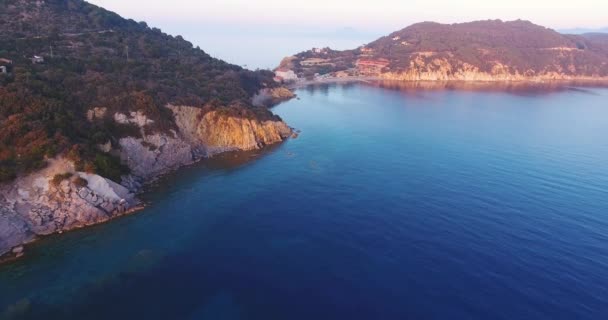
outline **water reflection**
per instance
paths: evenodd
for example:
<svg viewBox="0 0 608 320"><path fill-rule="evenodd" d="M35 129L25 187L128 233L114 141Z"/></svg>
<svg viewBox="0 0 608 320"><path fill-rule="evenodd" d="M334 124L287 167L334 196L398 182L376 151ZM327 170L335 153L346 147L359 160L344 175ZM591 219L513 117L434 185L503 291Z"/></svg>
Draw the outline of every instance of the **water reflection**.
<svg viewBox="0 0 608 320"><path fill-rule="evenodd" d="M421 92L431 92L451 90L485 92L497 92L522 96L533 96L556 93L567 91L576 91L593 94L592 91L584 89L586 87L608 87L608 83L596 82L544 82L540 83L530 82L473 82L457 81L435 82L426 81L412 82L380 81L382 82L370 83L368 85L376 86L384 89L395 90L406 93L417 94Z"/></svg>
<svg viewBox="0 0 608 320"><path fill-rule="evenodd" d="M445 91L459 91L482 92L502 93L519 96L536 96L571 91L596 95L599 93L589 89L596 88L608 88L608 82L592 81L579 81L531 82L483 82L461 81L377 81L356 82L350 82L327 84L313 84L305 87L305 90L312 95L316 94L327 95L332 88L339 87L344 90L351 90L361 85L380 88L388 90L398 91L410 97L424 98L426 93Z"/></svg>

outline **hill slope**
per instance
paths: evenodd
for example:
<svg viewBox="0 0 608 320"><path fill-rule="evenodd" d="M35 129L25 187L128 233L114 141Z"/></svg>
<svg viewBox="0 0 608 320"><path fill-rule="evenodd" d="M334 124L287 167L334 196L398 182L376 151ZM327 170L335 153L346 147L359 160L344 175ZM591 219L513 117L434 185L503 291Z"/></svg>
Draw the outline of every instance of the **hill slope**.
<svg viewBox="0 0 608 320"><path fill-rule="evenodd" d="M521 80L582 79L596 79L608 77L608 42L603 35L563 35L553 30L538 26L526 21L503 22L498 20L491 20L449 25L429 22L416 24L381 38L365 46L354 50L338 51L327 49L304 52L283 61L281 68L294 70L301 77L310 77L316 73L325 74L333 72L346 71L351 75L367 75L399 80L481 80L486 81Z"/></svg>
<svg viewBox="0 0 608 320"><path fill-rule="evenodd" d="M285 123L259 104L277 98L289 98L284 89L277 86L270 71L250 71L213 58L180 37L172 37L143 23L138 23L80 0L0 0L0 254L23 255L22 245L36 237L96 224L130 212L140 204L134 193L141 189L142 184L179 167L218 153L235 150L252 150L287 139L293 132Z"/></svg>
<svg viewBox="0 0 608 320"><path fill-rule="evenodd" d="M168 104L216 108L239 105L251 116L268 119L275 118L268 110L251 107L250 100L260 89L274 86L271 72L252 72L211 57L182 38L170 36L145 24L122 18L118 15L80 0L0 0L0 58L13 61L6 64L10 73L0 76L0 181L13 179L17 174L44 167L44 157L51 157L69 150L78 150L72 153L82 165L93 171L118 179L124 169L108 154L100 153L96 145L110 141L116 146L122 136L140 136L140 130L132 124L116 123L111 117L117 112L128 113L138 110L151 120L144 133L165 132L175 128L172 112L164 106ZM103 107L106 115L94 121L87 121L86 111L94 107ZM30 59L35 56L41 56L45 62L34 64Z"/></svg>

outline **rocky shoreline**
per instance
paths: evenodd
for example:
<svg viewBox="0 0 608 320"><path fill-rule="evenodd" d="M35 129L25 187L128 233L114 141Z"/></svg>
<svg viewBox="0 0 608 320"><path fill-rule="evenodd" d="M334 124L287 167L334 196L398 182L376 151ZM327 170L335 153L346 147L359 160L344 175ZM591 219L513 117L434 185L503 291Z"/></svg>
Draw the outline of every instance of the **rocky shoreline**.
<svg viewBox="0 0 608 320"><path fill-rule="evenodd" d="M164 175L183 167L224 152L256 150L286 140L294 134L294 130L278 117L260 117L244 107L235 107L217 110L207 110L198 107L166 105L173 113L176 129L165 132L147 134L144 128L152 121L136 111L125 114L117 113L111 116L118 122L137 124L142 132L140 137L122 137L114 148L110 142L104 147L104 152L118 154L132 173L123 177L119 183L94 174L77 171L73 162L63 156L48 160L48 166L42 170L20 177L8 184L0 185L0 262L10 261L25 255L24 246L41 237L94 225L141 210L143 206L137 195L142 192L144 186ZM294 95L287 95L282 88L279 92L265 92L265 103L291 99ZM96 108L88 111L90 121L99 116L105 116L106 110Z"/></svg>

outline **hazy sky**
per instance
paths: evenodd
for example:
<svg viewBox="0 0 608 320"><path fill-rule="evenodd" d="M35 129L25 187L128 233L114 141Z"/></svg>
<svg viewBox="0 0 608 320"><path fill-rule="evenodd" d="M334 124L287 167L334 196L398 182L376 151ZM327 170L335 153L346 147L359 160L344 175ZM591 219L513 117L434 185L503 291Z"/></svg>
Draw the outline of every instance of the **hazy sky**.
<svg viewBox="0 0 608 320"><path fill-rule="evenodd" d="M448 23L484 19L497 19L510 20L521 18L556 29L580 27L603 27L608 25L608 0L499 0L376 0L369 1L349 0L315 0L297 1L275 0L180 0L165 1L123 0L91 0L91 2L107 8L134 19L161 22L226 23L265 25L293 25L308 26L313 25L331 28L352 27L359 29L392 30L402 28L414 22L433 21Z"/></svg>
<svg viewBox="0 0 608 320"><path fill-rule="evenodd" d="M514 20L520 18L555 29L595 28L608 26L608 0L435 0L300 0L296 1L282 0L174 0L166 1L122 0L88 0L93 3L137 21L146 21L150 26L157 27L172 35L181 35L213 56L251 68L275 68L282 58L315 47L330 47L336 49L352 49L416 22L429 21L448 23L487 19Z"/></svg>

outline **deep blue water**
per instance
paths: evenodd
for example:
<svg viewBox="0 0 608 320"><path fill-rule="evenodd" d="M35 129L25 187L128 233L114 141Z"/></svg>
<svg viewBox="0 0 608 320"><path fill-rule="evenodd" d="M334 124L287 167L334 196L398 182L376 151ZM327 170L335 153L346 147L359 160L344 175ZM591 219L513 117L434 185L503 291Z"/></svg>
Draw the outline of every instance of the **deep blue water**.
<svg viewBox="0 0 608 320"><path fill-rule="evenodd" d="M256 154L232 154L182 170L165 179L145 196L152 204L143 212L99 226L48 238L29 247L26 259L0 267L0 311L20 318L69 319L548 319L608 319L608 90L597 88L554 90L439 90L382 88L373 86L349 85L300 90L299 97L274 109L291 125L303 131L299 138Z"/></svg>

